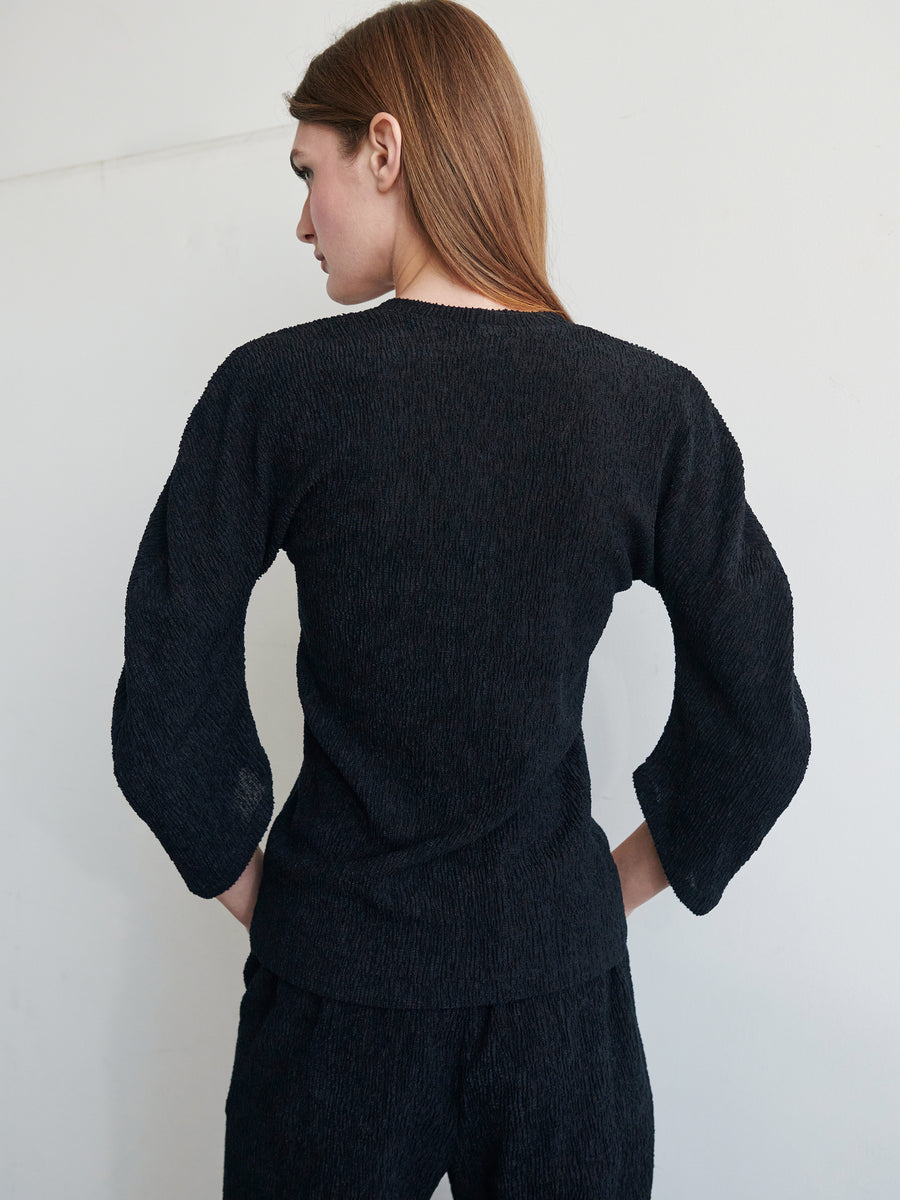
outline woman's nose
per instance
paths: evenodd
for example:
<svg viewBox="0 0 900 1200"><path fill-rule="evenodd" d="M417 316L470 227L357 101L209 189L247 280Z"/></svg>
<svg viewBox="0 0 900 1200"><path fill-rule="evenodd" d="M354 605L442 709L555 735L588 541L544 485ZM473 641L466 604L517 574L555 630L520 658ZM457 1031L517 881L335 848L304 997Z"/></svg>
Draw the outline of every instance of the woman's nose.
<svg viewBox="0 0 900 1200"><path fill-rule="evenodd" d="M315 233L312 223L309 218L309 200L308 196L303 208L296 232L297 238L303 242L307 242L314 239Z"/></svg>

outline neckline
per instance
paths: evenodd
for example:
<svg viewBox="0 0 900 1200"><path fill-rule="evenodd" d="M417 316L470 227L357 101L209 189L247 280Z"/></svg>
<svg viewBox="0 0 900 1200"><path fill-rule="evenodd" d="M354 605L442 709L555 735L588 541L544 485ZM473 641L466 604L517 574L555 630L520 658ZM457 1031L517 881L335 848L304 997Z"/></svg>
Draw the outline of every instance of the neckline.
<svg viewBox="0 0 900 1200"><path fill-rule="evenodd" d="M471 305L452 305L416 298L391 296L380 304L378 308L404 311L410 314L427 314L457 317L462 320L475 321L516 318L552 318L567 320L562 314L552 310L521 310L506 308L491 308Z"/></svg>

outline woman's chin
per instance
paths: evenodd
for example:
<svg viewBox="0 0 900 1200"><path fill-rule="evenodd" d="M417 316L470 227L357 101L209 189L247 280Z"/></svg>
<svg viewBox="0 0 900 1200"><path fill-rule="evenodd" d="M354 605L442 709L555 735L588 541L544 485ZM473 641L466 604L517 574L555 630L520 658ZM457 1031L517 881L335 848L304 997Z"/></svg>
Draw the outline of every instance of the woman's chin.
<svg viewBox="0 0 900 1200"><path fill-rule="evenodd" d="M329 274L326 283L326 293L334 302L344 305L355 305L362 304L382 296L386 293L395 290L392 282L386 283L382 281L377 282L358 280L354 283L345 281L343 288L335 277Z"/></svg>

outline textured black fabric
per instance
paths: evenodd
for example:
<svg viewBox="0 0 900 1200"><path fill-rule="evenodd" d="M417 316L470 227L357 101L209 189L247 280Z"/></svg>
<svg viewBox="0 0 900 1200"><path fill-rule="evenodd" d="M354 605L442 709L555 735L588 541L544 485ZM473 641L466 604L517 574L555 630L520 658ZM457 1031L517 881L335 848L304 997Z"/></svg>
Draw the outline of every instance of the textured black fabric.
<svg viewBox="0 0 900 1200"><path fill-rule="evenodd" d="M627 953L619 963L569 989L498 1005L413 1010L367 1006L324 997L280 979L251 955L247 962L233 1068L226 1104L223 1200L429 1200L445 1173L455 1200L650 1200L654 1164L654 1108Z"/></svg>
<svg viewBox="0 0 900 1200"><path fill-rule="evenodd" d="M267 828L274 808L271 770L249 707L244 672L244 622L251 589L282 548L295 568L301 630L295 667L304 717L303 766L268 835L250 946L266 966L298 987L360 1003L415 1007L500 1003L571 986L622 959L627 933L618 875L603 828L593 819L581 710L589 662L618 594L638 578L659 590L673 624L676 676L671 714L655 749L633 773L636 794L674 893L694 914L709 912L796 792L810 755L809 719L793 668L793 610L788 581L773 547L746 501L741 451L704 388L690 370L652 352L555 314L467 308L394 297L376 306L279 330L237 347L217 369L187 421L176 460L143 534L125 595L125 658L112 709L114 773L129 803L154 831L193 894L213 898L235 883Z"/></svg>

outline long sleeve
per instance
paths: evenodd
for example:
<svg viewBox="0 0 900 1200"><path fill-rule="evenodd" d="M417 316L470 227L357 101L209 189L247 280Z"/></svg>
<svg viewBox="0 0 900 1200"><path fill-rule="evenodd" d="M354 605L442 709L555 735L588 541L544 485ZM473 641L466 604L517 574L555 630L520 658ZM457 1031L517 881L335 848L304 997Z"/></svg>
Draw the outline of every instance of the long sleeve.
<svg viewBox="0 0 900 1200"><path fill-rule="evenodd" d="M210 899L232 886L248 863L272 816L273 792L270 763L258 737L246 689L244 627L251 590L278 554L281 521L270 441L271 416L239 346L216 370L187 420L174 465L150 516L127 585L125 604L124 663L114 697L111 728L114 775L129 804L156 835L192 893Z"/></svg>
<svg viewBox="0 0 900 1200"><path fill-rule="evenodd" d="M768 537L745 499L743 462L737 444L702 385L689 371L680 367L675 429L666 461L653 538L653 566L646 581L660 592L673 627L676 679L671 712L656 747L632 775L635 791L668 880L679 899L697 916L716 906L728 882L758 847L801 784L811 751L808 711L793 669L793 604L787 577Z"/></svg>

